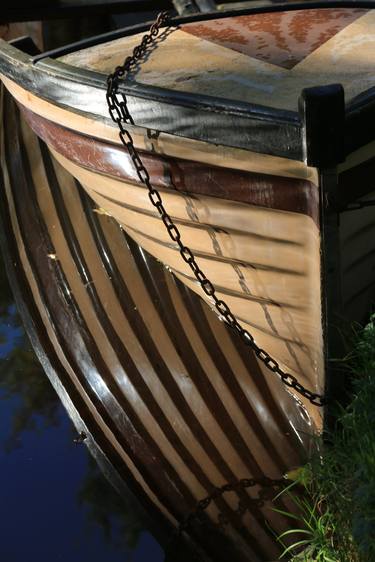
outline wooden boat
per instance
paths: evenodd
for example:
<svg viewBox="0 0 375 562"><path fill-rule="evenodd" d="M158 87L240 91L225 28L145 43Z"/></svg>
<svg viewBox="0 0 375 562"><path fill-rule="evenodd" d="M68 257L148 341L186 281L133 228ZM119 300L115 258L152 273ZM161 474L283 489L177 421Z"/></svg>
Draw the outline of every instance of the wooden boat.
<svg viewBox="0 0 375 562"><path fill-rule="evenodd" d="M204 560L274 560L279 554L270 527L279 533L289 523L274 512L259 485L214 496L219 487L248 478L280 478L288 469L304 461L314 434L322 429L324 411L281 381L218 317L169 237L119 140L117 127L109 119L106 98L106 76L139 42L147 27L140 25L35 57L4 41L0 45L0 70L5 87L17 102L21 115L14 108L8 94L4 94L2 145L4 245L8 266L28 328L45 368L80 431L88 435L87 444L119 487L126 487L155 521L164 537L196 511L199 500L213 496L207 507L185 532L189 546ZM152 180L187 244L221 297L260 346L305 387L318 394L330 393L327 359L337 351L337 325L344 319L363 319L374 297L374 214L371 178L374 168L374 13L370 3L325 3L317 7L287 6L200 15L175 20L161 35L136 73L122 85L135 124L129 127ZM251 506L242 517L241 506Z"/></svg>

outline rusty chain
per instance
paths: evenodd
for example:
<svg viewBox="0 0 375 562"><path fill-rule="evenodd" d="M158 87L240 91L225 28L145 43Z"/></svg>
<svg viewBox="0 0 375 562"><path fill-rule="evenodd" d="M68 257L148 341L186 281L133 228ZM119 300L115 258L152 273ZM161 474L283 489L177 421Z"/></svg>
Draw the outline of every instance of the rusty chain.
<svg viewBox="0 0 375 562"><path fill-rule="evenodd" d="M106 97L111 118L119 127L119 136L124 148L128 150L140 180L147 188L150 201L157 210L163 222L172 241L177 244L182 258L189 266L206 296L210 298L219 314L223 317L227 325L240 336L247 346L251 348L260 361L272 372L279 376L284 385L291 388L317 406L322 407L327 403L325 397L306 388L290 373L284 371L276 360L269 355L266 351L258 346L249 331L242 327L227 304L217 296L215 287L200 268L191 249L183 243L180 232L173 220L166 210L158 190L153 187L149 173L144 165L130 133L125 127L126 124L135 125L129 111L125 94L118 94L119 81L136 65L159 34L161 27L169 25L169 12L161 12L150 28L149 33L144 35L141 42L125 60L123 65L116 67L113 73L108 76Z"/></svg>
<svg viewBox="0 0 375 562"><path fill-rule="evenodd" d="M208 496L198 501L194 510L190 512L180 524L178 530L178 535L179 535L188 530L194 520L198 518L210 505L214 501L228 492L240 492L243 490L257 486L261 486L263 488L272 489L276 491L285 486L286 482L285 478L279 479L273 479L265 476L261 478L244 478L232 483L227 483L220 487L215 488ZM237 508L235 512L238 516L242 517L248 509L248 508L240 498ZM223 513L218 513L219 524L223 529L228 522ZM263 504L262 491L261 490L260 498L257 502L260 508Z"/></svg>
<svg viewBox="0 0 375 562"><path fill-rule="evenodd" d="M183 534L191 532L193 523L200 520L202 523L201 517L212 503L222 497L227 493L232 492L236 493L238 497L238 503L232 514L242 519L245 514L254 503L260 508L263 507L265 500L269 500L274 498L274 494L279 492L288 485L288 480L284 478L276 479L272 479L266 476L259 478L244 478L234 482L225 484L220 487L214 488L210 494L204 498L198 501L195 507L179 524L176 531L172 536L166 552L173 554L174 550L182 545L181 541ZM218 527L224 533L226 528L231 522L224 513L220 512L217 515ZM257 485L261 488L257 498L253 498L249 496L245 500L241 497L241 493L247 489L256 487ZM205 524L209 523L206 519Z"/></svg>

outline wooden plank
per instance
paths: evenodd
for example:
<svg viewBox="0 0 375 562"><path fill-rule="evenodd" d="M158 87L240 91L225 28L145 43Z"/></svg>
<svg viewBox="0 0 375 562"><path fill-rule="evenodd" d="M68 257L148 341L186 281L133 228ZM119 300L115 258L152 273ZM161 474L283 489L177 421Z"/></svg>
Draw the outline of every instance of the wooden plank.
<svg viewBox="0 0 375 562"><path fill-rule="evenodd" d="M306 179L285 177L276 173L270 176L270 169L265 173L251 173L228 168L223 168L190 160L186 157L175 159L153 153L143 153L142 157L151 177L153 185L184 193L205 195L277 209L297 212L309 215L318 224L318 218L316 206L316 186ZM130 155L120 146L94 139L52 122L23 107L23 112L29 124L40 138L62 155L85 168L100 172L127 181L139 183L139 179L133 166Z"/></svg>
<svg viewBox="0 0 375 562"><path fill-rule="evenodd" d="M129 108L135 123L139 126L176 135L227 146L236 147L295 160L302 160L301 131L297 112L275 109L253 104L205 95L196 95L135 83L120 84L119 91L125 93L128 98ZM77 68L49 59L41 60L36 64L32 64L32 59L8 44L2 42L1 49L0 72L18 84L25 90L50 101L59 106L70 107L75 111L86 112L88 108L95 112L99 119L108 119L108 109L105 97L106 85L106 76L100 73Z"/></svg>
<svg viewBox="0 0 375 562"><path fill-rule="evenodd" d="M8 262L15 279L22 282L22 305L40 339L39 350L47 371L68 407L77 412L77 428L89 435L85 442L98 458L112 481L129 486L152 518L158 512L156 524L164 527L164 538L171 530L165 519L167 515L176 524L173 513L180 519L194 509L196 502L217 486L251 475L271 474L279 477L290 467L300 462L301 442L307 441L311 426L300 408L276 377L268 376L266 369L201 301L184 288L157 262L128 238L114 221L94 211L92 202L70 175L63 171L26 125L19 122L15 107L8 108L1 154L5 189L0 190L6 236L2 239L10 250ZM276 559L278 548L264 520L283 531L289 522L271 510L268 498L258 495L261 491L253 489L249 493L229 494L212 502L204 519L191 530L191 536L205 551L201 561L240 562ZM215 525L219 512L230 515L230 534L225 534ZM235 512L240 497L251 508L242 522L237 519Z"/></svg>

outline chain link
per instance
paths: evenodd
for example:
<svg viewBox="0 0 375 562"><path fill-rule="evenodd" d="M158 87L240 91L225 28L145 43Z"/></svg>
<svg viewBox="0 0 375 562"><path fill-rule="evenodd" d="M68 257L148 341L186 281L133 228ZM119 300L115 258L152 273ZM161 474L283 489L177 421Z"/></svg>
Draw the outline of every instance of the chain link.
<svg viewBox="0 0 375 562"><path fill-rule="evenodd" d="M156 208L163 222L172 241L178 245L181 257L189 266L203 291L212 301L217 311L225 321L228 326L238 334L248 347L252 349L260 361L272 372L279 376L284 385L291 388L317 406L322 408L326 403L325 397L309 390L300 384L295 376L282 370L278 362L256 344L252 335L240 325L227 304L217 296L215 287L200 268L190 248L184 245L180 232L165 208L160 194L151 183L149 172L145 167L131 135L125 128L123 124L134 124L128 108L126 96L118 94L118 88L119 80L128 73L145 53L148 47L158 35L161 27L168 25L169 17L168 12L161 12L150 28L149 34L144 35L140 44L134 48L132 55L126 58L122 66L117 66L112 74L108 75L106 97L111 118L119 127L119 137L124 147L129 153L141 182L148 188L148 193L151 204Z"/></svg>
<svg viewBox="0 0 375 562"><path fill-rule="evenodd" d="M175 548L182 544L181 541L183 534L190 532L194 522L198 521L203 522L201 518L203 514L213 502L222 497L227 493L233 492L237 494L238 500L237 507L232 510L233 515L241 520L247 511L255 504L261 509L267 501L273 500L278 493L290 484L289 480L286 478L273 479L266 476L258 478L245 478L214 488L209 495L198 501L193 509L180 522L167 547L167 552L173 553ZM219 511L217 515L217 524L221 532L225 533L225 529L230 523L230 519L223 512ZM253 497L243 494L246 489L257 487L258 485L259 489L257 497ZM205 524L209 523L206 519Z"/></svg>
<svg viewBox="0 0 375 562"><path fill-rule="evenodd" d="M211 505L211 503L229 492L234 492L238 495L244 490L258 486L261 488L259 495L259 499L246 498L250 502L249 506L242 497L239 499L237 507L234 512L241 517L245 514L251 504L255 501L261 508L270 491L277 492L288 484L286 478L278 479L272 479L265 476L261 478L244 478L232 483L227 483L220 487L214 488L212 492L204 498L198 501L194 509L183 519L178 528L177 537L178 540L184 532L188 531L194 521L199 518L202 513ZM219 513L218 518L219 526L223 529L229 522L223 513ZM265 495L264 490L268 490Z"/></svg>

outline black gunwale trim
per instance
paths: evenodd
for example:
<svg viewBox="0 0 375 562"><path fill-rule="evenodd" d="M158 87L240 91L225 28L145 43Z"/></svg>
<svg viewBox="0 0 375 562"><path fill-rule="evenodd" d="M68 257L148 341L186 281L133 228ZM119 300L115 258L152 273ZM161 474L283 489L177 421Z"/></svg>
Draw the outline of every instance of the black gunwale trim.
<svg viewBox="0 0 375 562"><path fill-rule="evenodd" d="M240 148L296 160L302 160L301 123L297 112L290 111L205 95L192 95L152 86L133 83L120 86L120 90L127 94L131 113L137 126L216 144ZM104 121L114 127L109 115L105 96L106 86L106 76L100 73L71 66L50 58L42 59L34 65L32 57L26 55L11 45L0 42L0 72L24 89L53 104L85 116Z"/></svg>
<svg viewBox="0 0 375 562"><path fill-rule="evenodd" d="M300 161L304 160L302 142L302 123L298 112L285 110L211 96L184 93L142 84L121 85L120 90L127 94L131 113L137 126L216 144L246 149L256 152ZM104 93L106 87L106 76L100 73L70 66L53 58L76 50L148 30L148 24L142 24L101 35L32 57L5 43L0 43L0 71L24 88L59 106L113 124L109 118ZM371 141L373 135L370 124L375 112L375 92L373 88L358 96L346 106L345 135L345 153L348 154ZM374 0L330 0L317 2L285 4L186 16L172 19L174 24L179 24L241 15L317 8L324 9L344 7L365 8L370 9L375 7ZM95 111L90 113L86 109L95 106Z"/></svg>
<svg viewBox="0 0 375 562"><path fill-rule="evenodd" d="M253 117L260 121L268 121L274 124L288 124L292 126L300 126L300 119L297 111L280 109L246 102L202 94L193 94L145 84L128 82L119 84L119 91L124 93L128 96L133 96L141 99L159 102L194 109L201 109L208 112L233 115L249 118ZM43 59L34 67L42 70L46 74L54 73L74 83L82 84L82 77L85 85L106 91L106 75L99 72L80 68L78 72L76 67L51 59Z"/></svg>

